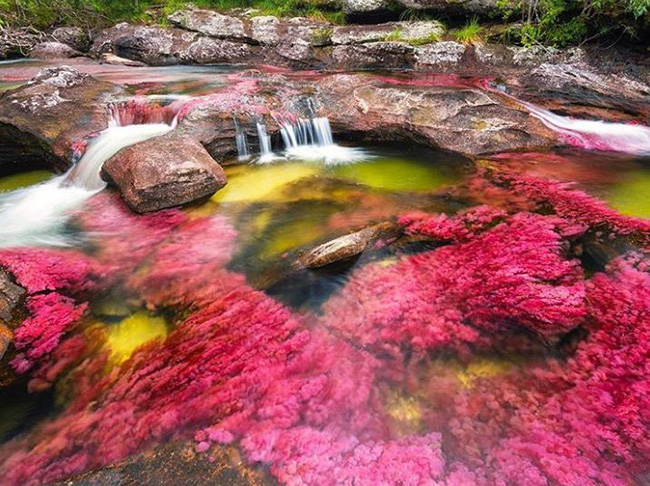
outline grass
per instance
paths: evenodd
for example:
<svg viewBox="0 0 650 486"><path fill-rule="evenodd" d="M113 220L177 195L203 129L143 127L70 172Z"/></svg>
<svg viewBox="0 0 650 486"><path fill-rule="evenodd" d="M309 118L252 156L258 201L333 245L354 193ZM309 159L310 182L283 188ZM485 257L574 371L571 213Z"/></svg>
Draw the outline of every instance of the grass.
<svg viewBox="0 0 650 486"><path fill-rule="evenodd" d="M483 29L476 18L474 18L462 28L456 32L454 35L457 42L465 44L469 44L478 43L482 42L482 37Z"/></svg>

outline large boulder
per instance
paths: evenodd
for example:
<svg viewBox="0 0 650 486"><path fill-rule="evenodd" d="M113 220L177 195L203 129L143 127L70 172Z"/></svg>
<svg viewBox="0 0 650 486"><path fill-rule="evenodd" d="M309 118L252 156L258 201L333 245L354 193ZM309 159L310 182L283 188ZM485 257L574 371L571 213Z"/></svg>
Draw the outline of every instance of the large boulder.
<svg viewBox="0 0 650 486"><path fill-rule="evenodd" d="M444 25L437 21L415 21L411 22L389 22L381 24L369 25L350 25L337 27L333 29L331 40L334 45L347 44L356 44L388 40L418 43L424 43L435 40L440 37L445 33L445 29Z"/></svg>
<svg viewBox="0 0 650 486"><path fill-rule="evenodd" d="M332 52L332 59L339 68L404 68L413 65L414 47L408 44L399 42L370 42L363 44L341 45L335 46Z"/></svg>
<svg viewBox="0 0 650 486"><path fill-rule="evenodd" d="M251 41L251 37L247 34L245 24L240 18L224 15L211 10L193 9L179 10L168 16L168 19L172 24L187 30L194 31L209 36L221 39L240 40Z"/></svg>
<svg viewBox="0 0 650 486"><path fill-rule="evenodd" d="M343 9L345 13L349 18L361 21L365 20L369 21L386 12L390 4L390 0L343 0Z"/></svg>
<svg viewBox="0 0 650 486"><path fill-rule="evenodd" d="M60 42L43 42L34 46L30 52L30 57L40 59L60 59L78 57L82 55L80 52L68 45Z"/></svg>
<svg viewBox="0 0 650 486"><path fill-rule="evenodd" d="M84 52L88 50L91 44L90 36L82 29L78 27L59 27L52 32L52 37L57 41L68 45L78 51Z"/></svg>
<svg viewBox="0 0 650 486"><path fill-rule="evenodd" d="M507 104L497 96L481 90L461 87L452 90L444 87L428 86L419 87L401 86L397 83L388 85L355 75L335 75L324 79L319 85L318 112L329 117L334 132L353 134L362 139L384 141L407 140L468 155L475 155L508 151L524 151L550 148L555 142L556 136L538 120L522 109Z"/></svg>
<svg viewBox="0 0 650 486"><path fill-rule="evenodd" d="M13 280L8 273L1 269L0 270L0 323L10 326L15 318L26 295L26 290L15 284Z"/></svg>
<svg viewBox="0 0 650 486"><path fill-rule="evenodd" d="M102 130L107 127L110 117L105 105L110 94L121 90L111 83L100 81L71 67L46 68L22 87L0 94L0 175L36 168L45 168L57 171L63 171L69 167L75 151L75 144L81 141L90 134Z"/></svg>
<svg viewBox="0 0 650 486"><path fill-rule="evenodd" d="M194 139L173 132L167 135L155 138L127 147L106 162L102 170L102 177L119 189L130 208L139 213L159 210L165 208L186 204L213 194L226 184L225 173L218 163L214 161L202 145Z"/></svg>
<svg viewBox="0 0 650 486"><path fill-rule="evenodd" d="M470 15L489 16L493 16L499 14L517 7L517 2L514 0L395 0L405 8L416 10L424 10L432 13L441 14L448 16L466 16Z"/></svg>

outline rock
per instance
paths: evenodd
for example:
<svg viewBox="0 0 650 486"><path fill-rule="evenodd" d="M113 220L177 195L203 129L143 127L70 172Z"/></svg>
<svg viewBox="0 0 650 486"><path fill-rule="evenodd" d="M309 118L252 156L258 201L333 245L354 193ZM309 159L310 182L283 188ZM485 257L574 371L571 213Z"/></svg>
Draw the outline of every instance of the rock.
<svg viewBox="0 0 650 486"><path fill-rule="evenodd" d="M388 86L354 75L335 75L323 80L319 86L319 96L315 97L317 112L329 117L334 133L354 133L359 138L378 141L414 141L420 144L470 155L551 148L556 141L555 134L527 112L508 105L498 96L477 89L459 88L453 90L443 87L430 86L422 87L392 85Z"/></svg>
<svg viewBox="0 0 650 486"><path fill-rule="evenodd" d="M11 330L5 325L0 322L0 367L3 366L2 359L10 345L13 341L13 334ZM1 376L5 374L0 371L0 388L2 388L2 380Z"/></svg>
<svg viewBox="0 0 650 486"><path fill-rule="evenodd" d="M114 46L117 55L155 65L161 65L178 64L182 53L198 38L197 34L171 29L165 29L157 27L129 27L117 30L115 38L111 41Z"/></svg>
<svg viewBox="0 0 650 486"><path fill-rule="evenodd" d="M444 42L439 42L416 48L415 57L418 68L428 67L432 66L434 67L454 65L460 63L466 50L466 46L457 42L449 41Z"/></svg>
<svg viewBox="0 0 650 486"><path fill-rule="evenodd" d="M100 63L105 64L116 65L120 65L134 67L142 67L147 65L141 62L120 57L110 53L103 53L100 57Z"/></svg>
<svg viewBox="0 0 650 486"><path fill-rule="evenodd" d="M311 44L307 41L299 39L289 41L280 43L276 49L276 53L280 56L291 61L303 61L305 62L309 60L313 57L313 52Z"/></svg>
<svg viewBox="0 0 650 486"><path fill-rule="evenodd" d="M515 8L518 4L513 0L431 0L395 0L405 8L417 10L425 10L432 13L443 14L449 16L465 16L469 15L492 16L502 13L503 11L501 6L507 5L508 7Z"/></svg>
<svg viewBox="0 0 650 486"><path fill-rule="evenodd" d="M26 290L14 283L12 278L4 271L0 268L0 324L4 324L9 325L15 318L18 310L22 303L26 295Z"/></svg>
<svg viewBox="0 0 650 486"><path fill-rule="evenodd" d="M227 16L211 10L193 9L187 10L180 10L168 16L168 20L173 24L182 28L220 39L241 40L251 40L250 36L246 33L244 22L236 17Z"/></svg>
<svg viewBox="0 0 650 486"><path fill-rule="evenodd" d="M414 48L407 44L396 42L373 42L357 45L345 45L335 46L332 52L332 58L339 68L398 68L413 65L413 58Z"/></svg>
<svg viewBox="0 0 650 486"><path fill-rule="evenodd" d="M78 51L84 52L88 50L91 44L90 38L84 30L78 27L59 27L52 32L52 37L57 41L68 45Z"/></svg>
<svg viewBox="0 0 650 486"><path fill-rule="evenodd" d="M0 59L12 57L25 57L37 43L43 42L46 38L45 34L35 31L32 27L16 28L5 28L0 29Z"/></svg>
<svg viewBox="0 0 650 486"><path fill-rule="evenodd" d="M224 40L202 37L191 44L181 56L182 59L198 64L231 63L243 62L251 58L251 46L247 44L233 42Z"/></svg>
<svg viewBox="0 0 650 486"><path fill-rule="evenodd" d="M63 171L69 167L75 150L75 144L84 139L88 135L106 128L110 119L108 110L102 109L111 93L121 92L121 88L111 83L100 81L67 66L43 69L30 81L19 88L4 93L0 98L0 175L38 168L45 168L56 171Z"/></svg>
<svg viewBox="0 0 650 486"><path fill-rule="evenodd" d="M557 60L560 53L558 49L552 47L540 46L533 46L528 48L524 47L510 47L509 49L513 54L512 61L515 66L536 66L546 62Z"/></svg>
<svg viewBox="0 0 650 486"><path fill-rule="evenodd" d="M317 268L326 266L334 263L343 261L359 255L371 245L376 243L379 240L385 240L381 243L385 244L395 239L398 234L396 225L392 223L381 223L327 242L301 255L294 264L294 268L297 270L308 268Z"/></svg>
<svg viewBox="0 0 650 486"><path fill-rule="evenodd" d="M278 484L262 467L248 466L241 458L241 454L235 446L212 446L207 453L198 453L196 443L189 442L173 441L135 455L119 463L105 467L65 481L65 486L128 486L132 485L165 486L170 484L170 478L183 478L182 483L186 485L199 486L225 485L234 486L261 486Z"/></svg>
<svg viewBox="0 0 650 486"><path fill-rule="evenodd" d="M30 58L47 59L56 59L77 57L82 56L82 54L68 45L60 42L42 42L34 46L30 52Z"/></svg>
<svg viewBox="0 0 650 486"><path fill-rule="evenodd" d="M382 24L372 25L353 25L338 27L333 30L331 40L334 45L349 44L358 44L368 42L374 42L386 40L410 42L416 43L425 42L429 39L436 39L445 33L444 25L436 21L418 21L414 22L390 22Z"/></svg>
<svg viewBox="0 0 650 486"><path fill-rule="evenodd" d="M130 208L137 212L142 213L185 204L213 194L226 184L226 178L222 168L210 156L203 146L191 138L173 132L167 135L155 138L127 147L106 162L102 170L102 177L118 188Z"/></svg>
<svg viewBox="0 0 650 486"><path fill-rule="evenodd" d="M389 3L387 0L343 0L343 9L346 14L353 17L362 14L371 14L384 11L388 7Z"/></svg>
<svg viewBox="0 0 650 486"><path fill-rule="evenodd" d="M258 16L251 18L251 38L256 42L263 45L276 45L280 40L279 26L280 22L277 17L271 16Z"/></svg>

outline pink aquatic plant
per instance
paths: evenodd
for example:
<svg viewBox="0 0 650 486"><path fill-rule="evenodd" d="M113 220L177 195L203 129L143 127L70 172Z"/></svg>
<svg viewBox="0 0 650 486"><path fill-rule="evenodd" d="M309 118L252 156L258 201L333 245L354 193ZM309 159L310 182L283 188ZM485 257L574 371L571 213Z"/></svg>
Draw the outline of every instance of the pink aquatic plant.
<svg viewBox="0 0 650 486"><path fill-rule="evenodd" d="M521 327L546 338L566 332L576 326L584 315L584 291L583 276L578 260L565 257L566 249L563 238L574 229L558 218L521 213L467 242L406 258L392 266L368 265L355 272L343 292L326 303L324 309L326 326L336 330L365 346L374 346L394 352L407 343L422 351L443 346L478 343L483 339L480 331L500 331L514 327ZM409 231L419 231L443 240L463 239L504 213L480 207L456 218L436 217L423 222L410 222Z"/></svg>
<svg viewBox="0 0 650 486"><path fill-rule="evenodd" d="M37 362L41 361L59 345L63 335L74 327L87 309L85 304L76 304L74 300L54 292L35 295L28 298L26 305L30 315L14 332L14 345L18 353L11 363L12 367L19 373L25 373Z"/></svg>

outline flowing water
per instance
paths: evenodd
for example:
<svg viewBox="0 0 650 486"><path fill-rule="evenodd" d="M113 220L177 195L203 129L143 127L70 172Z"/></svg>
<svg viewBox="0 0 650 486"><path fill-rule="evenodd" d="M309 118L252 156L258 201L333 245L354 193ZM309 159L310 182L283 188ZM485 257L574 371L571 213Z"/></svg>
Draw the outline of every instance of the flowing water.
<svg viewBox="0 0 650 486"><path fill-rule="evenodd" d="M172 131L174 122L119 126L139 119L124 112L90 142L83 156L67 174L56 176L41 171L0 178L0 265L12 271L31 294L26 303L32 316L15 335L15 346L4 359L25 378L0 393L0 484L61 481L130 457L163 443L182 443L217 462L225 447L236 448L238 475L289 484L639 484L650 476L647 414L650 398L647 368L650 294L647 254L650 242L648 127L567 119L527 104L530 112L575 143L546 153L500 154L476 160L412 145L337 143L327 120L316 113L280 122L281 138L271 139L261 118L247 135L236 119L237 163L225 167L228 184L205 202L145 215L134 215L99 176L102 164L123 147ZM137 99L173 103L226 86L230 68L98 68L86 67L110 81L127 85ZM324 265L313 263L313 256L340 247L353 250ZM361 246L337 238L361 231L368 237ZM33 69L28 62L10 81L18 82Z"/></svg>

